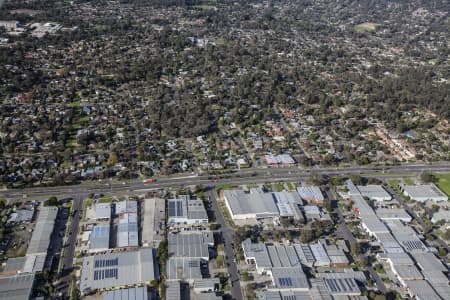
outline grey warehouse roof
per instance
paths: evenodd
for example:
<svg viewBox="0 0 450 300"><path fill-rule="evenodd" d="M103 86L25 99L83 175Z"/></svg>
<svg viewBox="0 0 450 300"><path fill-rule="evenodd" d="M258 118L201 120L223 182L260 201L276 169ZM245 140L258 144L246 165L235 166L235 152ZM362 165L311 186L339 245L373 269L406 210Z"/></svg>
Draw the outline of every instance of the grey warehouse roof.
<svg viewBox="0 0 450 300"><path fill-rule="evenodd" d="M301 186L297 188L297 192L301 198L307 201L311 200L322 201L324 200L323 194L318 186Z"/></svg>
<svg viewBox="0 0 450 300"><path fill-rule="evenodd" d="M430 199L438 201L443 201L448 200L448 198L437 186L433 184L428 184L430 185L415 185L413 186L403 185L402 188L411 198L420 200L423 199Z"/></svg>
<svg viewBox="0 0 450 300"><path fill-rule="evenodd" d="M181 299L181 295L180 282L178 281L166 281L166 285L165 283L166 289L166 298L168 299L175 300L179 300Z"/></svg>
<svg viewBox="0 0 450 300"><path fill-rule="evenodd" d="M272 276L272 283L276 289L300 289L309 290L310 286L309 282L306 276L301 267L294 267L290 268L274 268L271 270Z"/></svg>
<svg viewBox="0 0 450 300"><path fill-rule="evenodd" d="M49 246L51 236L58 211L58 207L41 207L38 218L27 250L27 255L40 254L46 254Z"/></svg>
<svg viewBox="0 0 450 300"><path fill-rule="evenodd" d="M92 230L90 236L90 243L89 245L90 249L108 249L109 247L110 231L110 226L108 225L95 225Z"/></svg>
<svg viewBox="0 0 450 300"><path fill-rule="evenodd" d="M22 300L30 298L35 276L34 274L24 274L22 275L17 275L8 277L0 278L0 300Z"/></svg>
<svg viewBox="0 0 450 300"><path fill-rule="evenodd" d="M224 195L228 204L232 211L233 215L246 214L254 214L258 217L271 216L278 216L279 212L274 199L273 195L270 193L265 193L257 189L252 189L249 194L241 190L225 190Z"/></svg>
<svg viewBox="0 0 450 300"><path fill-rule="evenodd" d="M127 213L137 213L137 201L133 200L125 200L123 201L117 202L115 206L115 212L116 214Z"/></svg>
<svg viewBox="0 0 450 300"><path fill-rule="evenodd" d="M137 288L119 289L120 290L106 291L103 295L103 300L148 300L149 298L147 287L135 287Z"/></svg>
<svg viewBox="0 0 450 300"><path fill-rule="evenodd" d="M84 257L83 262L80 281L80 288L82 292L98 289L103 289L138 284L151 281L158 278L158 271L154 263L154 249L150 248L144 248L137 251L110 253Z"/></svg>
<svg viewBox="0 0 450 300"><path fill-rule="evenodd" d="M213 245L213 236L212 232L194 232L192 233L180 233L176 234L170 233L168 235L168 243L169 257L193 257L209 259L209 254L208 245Z"/></svg>
<svg viewBox="0 0 450 300"><path fill-rule="evenodd" d="M201 260L198 258L174 257L171 257L167 262L166 273L167 271L167 278L170 280L183 280L202 279L201 268Z"/></svg>
<svg viewBox="0 0 450 300"><path fill-rule="evenodd" d="M362 195L363 196L370 198L368 199L377 200L391 200L392 196L380 185L368 185L366 186L357 186L358 189Z"/></svg>
<svg viewBox="0 0 450 300"><path fill-rule="evenodd" d="M95 219L109 219L111 216L111 207L110 203L96 203L95 206Z"/></svg>

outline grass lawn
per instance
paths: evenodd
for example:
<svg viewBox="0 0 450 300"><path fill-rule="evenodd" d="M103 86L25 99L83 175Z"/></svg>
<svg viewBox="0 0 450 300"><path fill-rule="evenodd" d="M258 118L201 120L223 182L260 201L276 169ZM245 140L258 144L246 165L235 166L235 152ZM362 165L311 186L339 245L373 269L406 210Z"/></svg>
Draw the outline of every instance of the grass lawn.
<svg viewBox="0 0 450 300"><path fill-rule="evenodd" d="M295 184L291 182L288 182L287 185L289 191L291 191L295 190Z"/></svg>
<svg viewBox="0 0 450 300"><path fill-rule="evenodd" d="M354 27L355 31L360 32L372 32L376 30L376 27L380 25L381 24L369 22L365 22L367 23L364 23L357 25Z"/></svg>
<svg viewBox="0 0 450 300"><path fill-rule="evenodd" d="M282 183L277 183L276 187L277 191L278 192L282 192L284 189L284 184Z"/></svg>
<svg viewBox="0 0 450 300"><path fill-rule="evenodd" d="M211 5L205 4L201 5L197 5L193 6L194 8L202 10L209 10L214 8L216 7Z"/></svg>
<svg viewBox="0 0 450 300"><path fill-rule="evenodd" d="M98 202L101 203L111 203L113 199L112 198L111 196L104 196L100 198Z"/></svg>
<svg viewBox="0 0 450 300"><path fill-rule="evenodd" d="M449 196L450 196L450 173L446 173L442 174L436 174L436 176L438 179L438 180L437 184L440 189Z"/></svg>
<svg viewBox="0 0 450 300"><path fill-rule="evenodd" d="M216 45L220 46L218 45L224 45L225 44L225 40L223 38L219 38L215 40Z"/></svg>
<svg viewBox="0 0 450 300"><path fill-rule="evenodd" d="M408 185L414 185L414 181L413 180L409 178L405 178L404 181L405 184Z"/></svg>

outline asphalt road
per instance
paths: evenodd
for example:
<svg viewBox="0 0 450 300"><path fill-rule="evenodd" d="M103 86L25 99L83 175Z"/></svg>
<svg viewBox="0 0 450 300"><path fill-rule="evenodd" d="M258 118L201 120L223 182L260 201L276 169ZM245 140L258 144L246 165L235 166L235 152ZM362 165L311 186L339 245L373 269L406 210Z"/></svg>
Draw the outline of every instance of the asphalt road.
<svg viewBox="0 0 450 300"><path fill-rule="evenodd" d="M450 172L450 163L430 164L410 164L387 167L365 167L361 166L357 167L337 168L309 168L307 169L295 167L281 168L253 168L238 170L235 173L223 175L217 179L213 176L198 176L194 175L178 177L166 177L158 178L156 182L148 184L136 179L128 183L101 181L86 181L79 185L52 187L42 187L6 190L0 191L0 197L10 199L24 198L24 196L33 197L53 195L73 195L89 193L102 193L106 194L123 192L128 193L138 190L145 190L177 186L196 185L212 186L223 183L237 184L256 183L271 181L281 181L307 179L312 174L334 175L355 174L367 174L372 177L387 178L391 173L394 178L399 173L407 173L412 172L416 173L424 171L443 172Z"/></svg>
<svg viewBox="0 0 450 300"><path fill-rule="evenodd" d="M222 237L224 244L224 249L226 258L225 261L227 268L231 285L231 291L232 299L237 300L243 300L240 284L240 278L238 273L237 264L235 260L236 255L235 254L231 244L234 240L234 231L225 221L217 202L217 200L212 189L211 188L207 194L210 198L211 202L211 206L214 212L216 218L216 222L221 226Z"/></svg>
<svg viewBox="0 0 450 300"><path fill-rule="evenodd" d="M72 210L74 213L73 217L70 217L71 222L70 225L69 235L66 241L66 247L64 252L63 261L63 265L59 285L65 287L60 291L63 295L68 297L69 290L72 278L71 274L73 270L73 261L75 257L75 253L77 234L80 218L81 213L82 215L82 207L83 199L88 195L79 194L74 196L73 197L73 208Z"/></svg>
<svg viewBox="0 0 450 300"><path fill-rule="evenodd" d="M351 232L346 224L341 210L337 204L334 208L334 212L338 217L338 227L337 232L347 241L351 244L356 244L358 243L352 232ZM377 272L371 266L367 266L367 270L376 283L377 289L385 295L388 291L388 290ZM327 196L330 201L334 201L336 204L335 198L329 189L326 192Z"/></svg>

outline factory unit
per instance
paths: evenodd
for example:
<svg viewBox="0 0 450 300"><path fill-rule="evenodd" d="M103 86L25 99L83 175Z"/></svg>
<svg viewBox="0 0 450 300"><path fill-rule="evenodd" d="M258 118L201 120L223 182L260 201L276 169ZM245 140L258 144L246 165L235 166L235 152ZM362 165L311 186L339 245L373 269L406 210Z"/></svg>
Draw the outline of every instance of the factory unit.
<svg viewBox="0 0 450 300"><path fill-rule="evenodd" d="M110 247L110 225L94 225L90 234L89 241L89 252L91 253L102 252L108 250Z"/></svg>
<svg viewBox="0 0 450 300"><path fill-rule="evenodd" d="M22 274L11 276L4 277L0 278L0 300L22 300L31 299L31 296L35 278L35 273L29 274Z"/></svg>
<svg viewBox="0 0 450 300"><path fill-rule="evenodd" d="M362 196L368 198L373 201L383 202L384 201L388 201L392 200L392 196L380 185L368 185L364 186L357 186L357 188Z"/></svg>
<svg viewBox="0 0 450 300"><path fill-rule="evenodd" d="M296 192L264 192L259 188L253 188L247 191L237 189L235 190L225 190L222 194L227 208L231 216L235 220L254 220L268 218L291 217L297 220L303 221L303 215L300 209L304 203Z"/></svg>
<svg viewBox="0 0 450 300"><path fill-rule="evenodd" d="M113 288L127 288L131 286L148 283L159 278L159 271L155 260L156 254L155 249L149 248L143 248L139 250L102 254L98 254L84 257L81 270L80 283L80 290L82 294L86 294L96 290L103 290Z"/></svg>
<svg viewBox="0 0 450 300"><path fill-rule="evenodd" d="M324 196L323 196L322 192L318 186L301 186L296 188L297 192L301 198L303 200L307 202L321 204L323 204L324 200Z"/></svg>
<svg viewBox="0 0 450 300"><path fill-rule="evenodd" d="M436 203L448 200L448 196L439 189L435 184L431 183L426 185L401 185L399 186L404 195L409 197L413 200L420 202L432 201Z"/></svg>
<svg viewBox="0 0 450 300"><path fill-rule="evenodd" d="M208 216L206 210L202 201L197 199L193 199L188 195L181 195L174 199L168 199L168 224L189 225L208 224Z"/></svg>

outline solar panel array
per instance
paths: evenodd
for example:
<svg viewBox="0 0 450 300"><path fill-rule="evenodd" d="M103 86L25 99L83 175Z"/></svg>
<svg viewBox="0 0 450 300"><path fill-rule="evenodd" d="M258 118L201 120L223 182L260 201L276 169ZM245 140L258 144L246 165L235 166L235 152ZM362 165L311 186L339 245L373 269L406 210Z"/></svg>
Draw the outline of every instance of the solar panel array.
<svg viewBox="0 0 450 300"><path fill-rule="evenodd" d="M289 277L280 277L282 278L278 278L279 286L282 287L291 287L293 286L292 279Z"/></svg>
<svg viewBox="0 0 450 300"><path fill-rule="evenodd" d="M172 199L168 202L169 216L175 217L179 217L183 216L183 200L179 199Z"/></svg>
<svg viewBox="0 0 450 300"><path fill-rule="evenodd" d="M94 268L101 268L105 267L118 266L118 257L117 257L113 259L103 259L95 260L94 263Z"/></svg>
<svg viewBox="0 0 450 300"><path fill-rule="evenodd" d="M347 278L339 278L337 279L325 279L325 283L332 293L341 292L348 292L357 289L357 287L353 279Z"/></svg>
<svg viewBox="0 0 450 300"><path fill-rule="evenodd" d="M118 268L114 268L112 269L95 270L94 273L94 280L101 280L105 279L112 278L118 279Z"/></svg>

